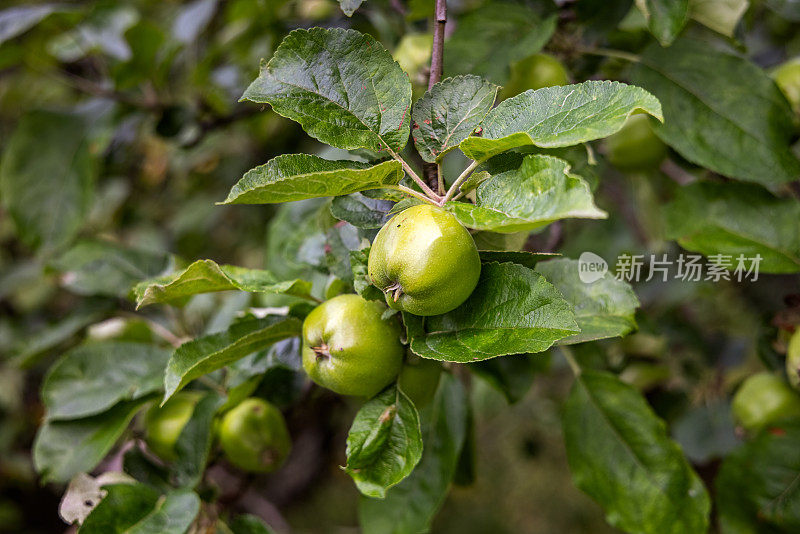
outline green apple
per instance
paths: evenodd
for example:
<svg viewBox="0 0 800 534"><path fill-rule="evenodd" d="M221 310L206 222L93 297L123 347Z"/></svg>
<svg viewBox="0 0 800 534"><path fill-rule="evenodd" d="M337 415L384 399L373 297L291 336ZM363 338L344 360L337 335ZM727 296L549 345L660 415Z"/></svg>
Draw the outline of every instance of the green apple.
<svg viewBox="0 0 800 534"><path fill-rule="evenodd" d="M784 94L796 113L800 112L800 58L795 58L784 63L772 71L772 76L778 86Z"/></svg>
<svg viewBox="0 0 800 534"><path fill-rule="evenodd" d="M411 355L403 366L398 377L398 386L411 400L418 409L425 407L431 402L436 392L439 382L442 369L441 363L435 360L421 358L415 355Z"/></svg>
<svg viewBox="0 0 800 534"><path fill-rule="evenodd" d="M304 369L314 382L339 394L366 397L374 396L395 379L402 365L404 348L400 341L400 325L395 317L381 318L386 307L377 302L366 300L357 295L345 294L329 300L315 308L306 318L303 325L303 342L302 357Z"/></svg>
<svg viewBox="0 0 800 534"><path fill-rule="evenodd" d="M219 439L220 445L228 461L233 465L245 471L260 473L272 472L282 465L291 450L291 441L283 415L274 405L260 398L251 398L245 400L224 415L219 427Z"/></svg>
<svg viewBox="0 0 800 534"><path fill-rule="evenodd" d="M787 350L786 363L786 371L790 384L796 389L800 389L800 328L797 328L790 339Z"/></svg>
<svg viewBox="0 0 800 534"><path fill-rule="evenodd" d="M763 372L754 375L745 380L734 396L732 403L732 410L735 418L747 431L755 431L782 418L792 416L800 416L800 396L793 390L779 377L767 372Z"/></svg>
<svg viewBox="0 0 800 534"><path fill-rule="evenodd" d="M368 260L368 274L373 284L384 292L388 306L422 316L439 315L455 309L467 299L476 287L481 269L479 255L473 238L454 216L443 209L427 204L423 204L406 209L388 221L378 233L372 245Z"/></svg>
<svg viewBox="0 0 800 534"><path fill-rule="evenodd" d="M511 65L511 74L509 80L501 92L501 98L509 98L530 89L538 89L553 86L566 85L570 83L569 75L562 63L553 56L546 54L534 54Z"/></svg>
<svg viewBox="0 0 800 534"><path fill-rule="evenodd" d="M667 155L667 147L653 131L648 118L647 114L632 114L621 130L604 140L605 150L609 161L616 167L624 171L643 171L657 168Z"/></svg>
<svg viewBox="0 0 800 534"><path fill-rule="evenodd" d="M165 461L172 461L176 460L175 445L181 433L193 414L196 405L201 395L193 392L181 392L173 396L162 408L155 404L145 415L145 440L150 450Z"/></svg>

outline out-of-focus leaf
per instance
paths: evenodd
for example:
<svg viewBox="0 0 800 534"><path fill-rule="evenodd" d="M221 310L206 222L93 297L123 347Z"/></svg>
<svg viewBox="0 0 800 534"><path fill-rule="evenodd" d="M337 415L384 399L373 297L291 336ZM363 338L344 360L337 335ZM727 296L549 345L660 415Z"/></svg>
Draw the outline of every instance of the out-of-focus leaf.
<svg viewBox="0 0 800 534"><path fill-rule="evenodd" d="M727 401L717 401L692 408L675 421L672 427L672 436L681 446L685 454L691 461L701 465L727 454L740 443L736 436L730 405Z"/></svg>
<svg viewBox="0 0 800 534"><path fill-rule="evenodd" d="M73 9L69 6L56 4L41 4L43 5L21 6L13 7L0 11L0 44L13 38L29 30L51 14L58 11Z"/></svg>
<svg viewBox="0 0 800 534"><path fill-rule="evenodd" d="M503 394L509 403L514 403L522 399L530 388L536 375L546 370L550 360L548 353L532 355L526 354L513 355L477 362L469 366L469 370L481 377L491 386Z"/></svg>
<svg viewBox="0 0 800 534"><path fill-rule="evenodd" d="M448 202L444 207L464 225L472 229L508 233L530 231L562 218L605 218L607 214L595 206L592 194L587 184L578 176L571 174L567 162L554 157L539 155L529 155L524 158L519 167L496 175L479 186L476 193L476 203Z"/></svg>
<svg viewBox="0 0 800 534"><path fill-rule="evenodd" d="M496 97L499 87L477 76L465 75L446 79L436 84L413 104L412 113L413 125L412 134L416 147L421 157L428 162L435 162L473 133L475 129L491 109Z"/></svg>
<svg viewBox="0 0 800 534"><path fill-rule="evenodd" d="M543 19L528 7L508 2L493 2L482 7L469 12L459 19L456 29L445 43L444 60L444 71L447 76L462 74L472 74L484 77L497 84L504 84L509 76L510 64L540 51L553 34L556 26L556 17L550 17Z"/></svg>
<svg viewBox="0 0 800 534"><path fill-rule="evenodd" d="M664 124L653 126L658 136L688 160L729 177L758 183L773 188L796 179L800 172L800 163L791 152L789 144L794 130L791 109L778 88L763 70L739 55L716 49L705 42L683 36L666 50L655 44L645 50L632 74L634 82L651 91L662 102L664 113Z"/></svg>
<svg viewBox="0 0 800 534"><path fill-rule="evenodd" d="M92 471L105 456L126 429L130 421L142 407L153 398L147 397L134 401L120 402L107 412L87 418L67 421L50 421L41 426L34 442L33 453L34 466L44 482L66 482L79 473Z"/></svg>
<svg viewBox="0 0 800 534"><path fill-rule="evenodd" d="M536 253L524 251L479 250L479 255L482 263L489 263L493 262L502 263L515 263L535 270L537 264L542 261L553 259L561 255L557 253Z"/></svg>
<svg viewBox="0 0 800 534"><path fill-rule="evenodd" d="M482 161L513 148L533 145L544 148L552 148L570 146L609 136L621 129L630 114L637 110L647 112L658 119L662 118L661 106L654 96L641 88L616 82L602 81L588 81L580 84L550 87L526 91L501 103L488 114L482 124L482 137L472 136L462 141L460 148L470 158Z"/></svg>
<svg viewBox="0 0 800 534"><path fill-rule="evenodd" d="M50 368L42 386L42 399L47 409L47 420L75 419L102 413L122 400L136 400L161 388L164 369L170 356L169 351L155 346L141 343L100 342L77 347L66 353Z"/></svg>
<svg viewBox="0 0 800 534"><path fill-rule="evenodd" d="M359 506L359 518L364 534L415 534L428 531L434 516L444 501L455 472L460 453L463 447L467 428L468 400L462 385L448 373L443 373L436 395L431 404L420 412L423 435L424 450L420 462L410 476L389 491L383 500L362 497Z"/></svg>
<svg viewBox="0 0 800 534"><path fill-rule="evenodd" d="M689 16L689 6L690 0L636 0L636 5L646 17L650 31L658 40L662 46L669 46L675 39L684 27L688 20Z"/></svg>
<svg viewBox="0 0 800 534"><path fill-rule="evenodd" d="M248 171L244 176L232 189L223 204L258 204L287 202L319 197L345 195L363 190L380 188L387 185L396 185L404 177L400 162L393 160L383 162L374 166L350 160L337 161L327 160L316 156L301 154L288 154L276 157L265 164Z"/></svg>
<svg viewBox="0 0 800 534"><path fill-rule="evenodd" d="M361 5L365 0L339 0L340 5L343 12L350 18L354 13Z"/></svg>
<svg viewBox="0 0 800 534"><path fill-rule="evenodd" d="M217 7L217 0L196 0L182 7L172 26L172 35L178 41L184 44L189 44L194 42L212 19Z"/></svg>
<svg viewBox="0 0 800 534"><path fill-rule="evenodd" d="M571 306L556 288L538 273L521 265L509 263L483 265L480 278L475 290L465 303L447 314L422 318L403 313L412 351L425 358L466 363L512 354L543 352L558 340L579 332Z"/></svg>
<svg viewBox="0 0 800 534"><path fill-rule="evenodd" d="M390 218L389 212L394 204L390 201L379 199L374 199L359 193L354 193L346 196L337 196L332 201L330 209L331 213L335 218L345 221L358 228L371 229L381 228Z"/></svg>
<svg viewBox="0 0 800 534"><path fill-rule="evenodd" d="M689 532L706 532L709 526L710 503L708 494L701 481L683 456L679 446L667 437L665 424L658 418L638 391L606 372L584 370L577 377L564 409L564 432L569 464L576 485L600 503L610 524L625 531L652 534L681 534Z"/></svg>
<svg viewBox="0 0 800 534"><path fill-rule="evenodd" d="M797 222L800 218L800 202L792 199L778 199L759 187L747 184L698 182L679 189L675 200L666 207L667 237L677 240L683 248L709 256L720 255L728 256L729 263L728 268L735 271L739 265L739 255L743 256L742 270L745 274L751 266L751 260L760 254L759 272L778 273L800 272L800 234L797 230Z"/></svg>
<svg viewBox="0 0 800 534"><path fill-rule="evenodd" d="M155 490L143 484L115 484L104 487L108 493L87 518L79 530L79 534L184 534L190 527L200 510L200 498L192 491L185 489L176 490L162 496Z"/></svg>
<svg viewBox="0 0 800 534"><path fill-rule="evenodd" d="M368 274L368 267L369 247L350 252L350 258L351 266L354 277L354 288L358 294L367 300L374 300L383 301L385 297L381 290L371 284Z"/></svg>
<svg viewBox="0 0 800 534"><path fill-rule="evenodd" d="M34 333L22 341L13 356L13 363L22 368L28 367L38 361L39 357L70 339L88 326L104 317L102 311L86 310L75 310L72 314L58 322Z"/></svg>
<svg viewBox="0 0 800 534"><path fill-rule="evenodd" d="M347 464L345 469L355 481L362 494L372 497L384 498L388 489L397 484L410 474L421 458L423 446L417 410L407 396L393 386L366 403L359 411L350 429L347 440Z"/></svg>
<svg viewBox="0 0 800 534"><path fill-rule="evenodd" d="M729 37L733 36L735 28L748 8L749 4L749 0L689 0L690 17L717 32Z"/></svg>
<svg viewBox="0 0 800 534"><path fill-rule="evenodd" d="M81 524L102 499L107 495L107 491L101 488L106 485L125 483L133 484L137 481L123 472L108 471L95 478L85 473L79 473L70 480L59 506L59 516L68 524Z"/></svg>
<svg viewBox="0 0 800 534"><path fill-rule="evenodd" d="M176 485L180 487L195 487L200 481L205 471L214 438L214 418L218 410L226 400L217 393L213 392L208 394L199 401L195 407L191 417L182 430L175 444L176 459L171 466L171 474Z"/></svg>
<svg viewBox="0 0 800 534"><path fill-rule="evenodd" d="M236 517L229 525L232 534L275 534L274 530L263 522L259 517L248 514L243 514Z"/></svg>
<svg viewBox="0 0 800 534"><path fill-rule="evenodd" d="M264 319L246 319L233 324L227 331L198 338L183 344L175 350L168 363L164 376L165 392L163 403L192 380L228 365L249 354L267 347L280 340L299 335L301 324L297 318L271 316Z"/></svg>
<svg viewBox="0 0 800 534"><path fill-rule="evenodd" d="M269 103L276 112L300 123L308 134L323 142L345 150L363 148L381 151L387 148L399 152L407 142L410 129L411 84L406 74L377 40L354 30L313 28L309 30L295 30L285 38L270 61L263 67L259 76L246 90L242 99L258 103Z"/></svg>
<svg viewBox="0 0 800 534"><path fill-rule="evenodd" d="M559 340L558 344L565 345L625 335L636 329L635 312L639 305L638 299L630 285L608 274L593 282L586 283L581 280L579 270L581 263L576 260L564 258L537 263L536 271L540 273L562 293L564 297L574 308L575 318L580 328L579 334Z"/></svg>
<svg viewBox="0 0 800 534"><path fill-rule="evenodd" d="M49 252L68 243L77 233L90 209L95 173L95 158L90 149L87 125L77 116L54 112L34 111L28 113L20 120L16 129L6 144L0 164L0 198L14 221L18 235L27 245Z"/></svg>
<svg viewBox="0 0 800 534"><path fill-rule="evenodd" d="M250 269L229 265L220 265L211 260L198 260L182 271L172 275L142 282L133 287L138 308L157 303L178 303L190 296L201 293L232 290L238 290L259 293L283 293L307 298L311 289L310 282L299 280L280 281L269 271Z"/></svg>

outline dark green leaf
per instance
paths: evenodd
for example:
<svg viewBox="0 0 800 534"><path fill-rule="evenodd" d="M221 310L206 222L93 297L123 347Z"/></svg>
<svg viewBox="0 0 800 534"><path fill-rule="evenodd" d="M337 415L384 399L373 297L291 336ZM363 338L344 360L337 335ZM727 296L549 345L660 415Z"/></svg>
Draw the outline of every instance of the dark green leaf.
<svg viewBox="0 0 800 534"><path fill-rule="evenodd" d="M519 167L496 175L479 186L476 193L476 203L448 202L445 206L463 225L473 229L509 233L534 230L559 219L568 218L606 218L607 214L595 206L592 194L587 184L578 176L570 174L567 162L554 157L539 155L529 155L524 158Z"/></svg>
<svg viewBox="0 0 800 534"><path fill-rule="evenodd" d="M230 529L233 534L275 534L274 530L263 522L259 517L247 514L243 514L236 517L230 524Z"/></svg>
<svg viewBox="0 0 800 534"><path fill-rule="evenodd" d="M736 270L740 254L746 259L744 266L745 273L752 261L759 254L762 258L758 266L759 272L778 273L800 272L800 234L797 230L797 222L800 218L800 202L792 199L778 199L759 187L747 184L698 182L679 189L675 200L666 207L667 236L678 241L683 248L709 256L720 254L729 256L730 269Z"/></svg>
<svg viewBox="0 0 800 534"><path fill-rule="evenodd" d="M662 46L669 46L679 34L687 22L689 15L689 0L636 0L636 4L646 17L650 31L658 40Z"/></svg>
<svg viewBox="0 0 800 534"><path fill-rule="evenodd" d="M686 456L693 462L700 465L706 464L716 458L720 458L726 455L740 443L735 434L735 427L730 405L726 400L708 402L692 408L675 421L672 427L672 436L681 446Z"/></svg>
<svg viewBox="0 0 800 534"><path fill-rule="evenodd" d="M18 235L29 246L50 251L66 244L75 236L90 208L95 174L95 159L90 150L87 125L77 116L52 112L36 111L25 115L8 141L0 165L0 194L3 204L14 221Z"/></svg>
<svg viewBox="0 0 800 534"><path fill-rule="evenodd" d="M491 386L503 394L509 403L514 403L522 399L530 388L536 375L541 373L547 369L550 359L548 353L533 355L525 354L513 355L477 362L469 366L470 370L482 378Z"/></svg>
<svg viewBox="0 0 800 534"><path fill-rule="evenodd" d="M39 360L40 356L57 347L69 340L88 326L98 321L103 317L103 313L99 311L81 310L73 310L71 314L59 322L37 331L26 339L22 340L13 357L14 364L22 368L30 366Z"/></svg>
<svg viewBox="0 0 800 534"><path fill-rule="evenodd" d="M417 151L426 162L436 162L450 150L457 146L473 132L493 106L499 87L477 76L465 75L446 79L436 84L413 104L412 112L413 126L412 132Z"/></svg>
<svg viewBox="0 0 800 534"><path fill-rule="evenodd" d="M707 532L709 525L710 502L705 488L683 456L679 446L668 438L665 425L655 414L639 392L608 373L586 370L578 375L564 409L564 433L569 464L576 485L600 503L606 513L606 519L613 526L628 532L659 534L684 534L690 532Z"/></svg>
<svg viewBox="0 0 800 534"><path fill-rule="evenodd" d="M344 195L368 189L374 189L389 185L396 185L404 177L400 162L392 160L373 165L347 160L336 161L328 160L313 155L297 154L287 154L276 157L265 164L248 171L244 176L232 189L223 204L258 204L287 202L319 197Z"/></svg>
<svg viewBox="0 0 800 534"><path fill-rule="evenodd" d="M546 279L534 271L517 264L507 263L501 264L483 264L480 278L475 290L465 303L447 314L423 318L404 313L411 349L420 356L438 360L467 363L512 354L542 352L558 340L579 332L571 306Z"/></svg>
<svg viewBox="0 0 800 534"><path fill-rule="evenodd" d="M537 264L542 261L553 259L561 255L557 253L536 253L524 251L479 250L479 255L482 263L489 263L493 262L500 263L515 263L535 270Z"/></svg>
<svg viewBox="0 0 800 534"><path fill-rule="evenodd" d="M264 319L246 319L234 324L226 332L205 336L185 343L174 351L167 366L164 379L165 393L162 404L192 380L228 365L249 354L267 347L277 341L299 335L301 323L298 319L283 317L268 317Z"/></svg>
<svg viewBox="0 0 800 534"><path fill-rule="evenodd" d="M282 293L304 297L308 296L311 289L311 283L301 280L280 281L269 271L250 269L229 265L220 265L211 260L198 260L182 271L169 276L145 281L135 285L134 290L138 308L156 303L179 303L187 297L201 293L231 290L264 293Z"/></svg>
<svg viewBox="0 0 800 534"><path fill-rule="evenodd" d="M161 497L153 488L140 484L116 484L104 487L108 493L87 518L79 530L79 534L185 534L199 513L200 507L200 498L190 490L175 490Z"/></svg>
<svg viewBox="0 0 800 534"><path fill-rule="evenodd" d="M487 115L482 124L482 137L469 137L461 143L460 148L470 158L481 161L512 148L533 145L544 148L565 147L609 136L621 129L630 114L637 110L641 110L661 119L661 106L655 97L643 89L617 82L599 81L588 81L580 84L551 87L535 90L529 90L502 102Z"/></svg>
<svg viewBox="0 0 800 534"><path fill-rule="evenodd" d="M345 221L358 228L371 229L381 228L387 222L390 217L389 212L394 204L386 200L371 198L360 193L354 193L346 196L337 196L332 201L330 209L332 215L339 220Z"/></svg>
<svg viewBox="0 0 800 534"><path fill-rule="evenodd" d="M689 161L729 177L758 183L773 188L797 178L800 173L800 163L790 151L789 144L793 130L791 109L777 87L764 71L739 55L714 48L706 42L682 37L666 50L655 44L647 48L633 73L634 82L646 88L658 97L664 107L664 124L654 126L657 135Z"/></svg>
<svg viewBox="0 0 800 534"><path fill-rule="evenodd" d="M472 74L484 77L497 84L505 84L509 75L509 64L539 52L552 36L556 26L556 17L541 18L530 8L508 2L493 2L482 7L469 12L459 19L456 29L445 44L444 59L444 71L447 76L462 74Z"/></svg>
<svg viewBox="0 0 800 534"><path fill-rule="evenodd" d="M363 148L381 151L388 148L398 153L407 143L410 127L411 84L407 76L380 43L372 37L353 30L313 28L309 30L295 30L284 39L269 62L263 67L259 76L246 90L242 99L258 103L269 103L277 113L299 122L308 134L323 142L345 150Z"/></svg>
<svg viewBox="0 0 800 534"><path fill-rule="evenodd" d="M175 445L176 459L171 466L171 472L175 483L180 487L195 487L202 479L211 450L214 437L214 418L218 410L223 404L226 399L215 393L208 393L195 407L191 417L181 432Z"/></svg>
<svg viewBox="0 0 800 534"><path fill-rule="evenodd" d="M148 397L134 401L121 402L105 413L79 420L46 422L39 430L33 448L33 458L35 467L44 482L66 482L78 473L91 471L105 456L122 434L135 414L152 398Z"/></svg>
<svg viewBox="0 0 800 534"><path fill-rule="evenodd" d="M350 252L350 261L352 270L354 277L354 287L356 292L366 300L375 300L382 301L385 299L383 292L371 284L368 273L368 267L369 247Z"/></svg>
<svg viewBox="0 0 800 534"><path fill-rule="evenodd" d="M163 372L170 355L169 351L148 344L115 342L100 342L78 347L66 353L50 369L42 386L42 399L47 409L47 418L51 420L80 418L101 413L123 400L135 400L161 389Z"/></svg>
<svg viewBox="0 0 800 534"><path fill-rule="evenodd" d="M359 489L363 494L371 497L384 498L388 489L397 484L410 474L421 458L423 447L418 413L412 402L396 386L388 389L366 403L359 411L348 434L347 443L347 464L345 469L355 481Z"/></svg>
<svg viewBox="0 0 800 534"><path fill-rule="evenodd" d="M562 293L564 297L574 308L575 317L580 329L580 334L562 339L557 343L564 345L615 337L623 336L636 329L635 312L639 305L638 299L630 285L608 274L595 281L588 283L582 281L579 274L580 261L566 258L560 258L536 264L536 271L540 273Z"/></svg>
<svg viewBox="0 0 800 534"><path fill-rule="evenodd" d="M364 534L415 534L428 531L432 520L445 498L454 475L465 438L467 423L468 399L462 385L448 373L443 373L434 401L420 413L423 431L424 450L421 461L409 477L389 491L385 499L381 500L362 497L359 508L360 523Z"/></svg>

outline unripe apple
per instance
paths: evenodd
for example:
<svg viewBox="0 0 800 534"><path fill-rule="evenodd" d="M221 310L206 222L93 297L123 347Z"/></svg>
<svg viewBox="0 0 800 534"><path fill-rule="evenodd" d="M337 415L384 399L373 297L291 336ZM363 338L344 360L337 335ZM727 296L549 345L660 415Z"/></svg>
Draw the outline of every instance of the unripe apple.
<svg viewBox="0 0 800 534"><path fill-rule="evenodd" d="M569 84L569 75L561 62L551 55L541 53L530 56L512 64L510 78L501 92L501 98L509 98L530 89L536 90L541 88Z"/></svg>
<svg viewBox="0 0 800 534"><path fill-rule="evenodd" d="M245 400L225 414L219 426L219 439L220 445L228 461L233 465L245 471L260 473L272 472L282 465L291 450L291 440L282 414L274 405L260 398L251 398Z"/></svg>
<svg viewBox="0 0 800 534"><path fill-rule="evenodd" d="M480 274L480 259L473 238L454 216L441 208L426 204L422 204L404 210L385 224L378 233L371 247L368 262L368 273L373 284L384 292L388 306L422 316L439 315L455 309L467 299L476 287Z"/></svg>
<svg viewBox="0 0 800 534"><path fill-rule="evenodd" d="M395 380L402 365L404 348L400 341L400 326L396 317L381 318L386 307L377 302L366 300L357 295L345 294L333 298L316 307L306 318L303 325L303 343L302 356L304 369L314 382L339 394L366 397L372 397Z"/></svg>
<svg viewBox="0 0 800 534"><path fill-rule="evenodd" d="M610 162L616 167L624 171L643 171L658 168L666 156L667 148L665 144L654 132L646 114L632 114L621 130L604 140L606 154Z"/></svg>
<svg viewBox="0 0 800 534"><path fill-rule="evenodd" d="M193 392L180 392L167 401L162 408L156 404L145 413L145 440L150 450L165 461L172 461L176 460L175 445L181 433L193 414L196 405L201 395Z"/></svg>
<svg viewBox="0 0 800 534"><path fill-rule="evenodd" d="M800 396L793 390L780 378L768 372L762 372L748 378L739 388L732 401L732 410L735 418L745 429L752 432L785 417L800 416Z"/></svg>
<svg viewBox="0 0 800 534"><path fill-rule="evenodd" d="M795 58L784 63L778 67L772 72L772 76L778 86L782 91L796 113L800 112L800 58Z"/></svg>
<svg viewBox="0 0 800 534"><path fill-rule="evenodd" d="M796 389L800 389L800 328L797 328L790 339L787 350L786 363L786 371L790 384Z"/></svg>

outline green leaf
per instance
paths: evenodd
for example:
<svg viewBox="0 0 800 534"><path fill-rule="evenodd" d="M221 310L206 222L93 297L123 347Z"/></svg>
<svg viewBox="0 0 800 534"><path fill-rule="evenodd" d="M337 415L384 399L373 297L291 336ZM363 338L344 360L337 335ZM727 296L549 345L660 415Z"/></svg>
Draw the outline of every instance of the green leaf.
<svg viewBox="0 0 800 534"><path fill-rule="evenodd" d="M604 508L607 520L611 525L624 531L648 534L682 534L690 532L707 532L709 525L710 504L708 494L699 478L684 458L678 445L668 438L665 425L654 413L641 394L609 373L586 370L578 375L564 408L564 433L568 460L576 485L593 498Z"/></svg>
<svg viewBox="0 0 800 534"><path fill-rule="evenodd" d="M160 252L134 249L110 241L92 240L84 240L77 243L51 263L52 267L62 272L62 286L79 295L96 295L125 297L129 295L131 287L142 280L160 275L172 267L172 260L168 255Z"/></svg>
<svg viewBox="0 0 800 534"><path fill-rule="evenodd" d="M716 481L717 501L722 532L740 534L776 534L780 532L796 532L800 527L800 450L797 446L800 435L800 420L790 418L763 430L754 438L728 456L723 463Z"/></svg>
<svg viewBox="0 0 800 534"><path fill-rule="evenodd" d="M706 42L688 38L680 38L668 50L654 44L646 49L632 74L634 82L646 88L658 97L664 108L664 124L655 126L656 134L689 161L729 177L758 183L773 188L796 179L800 172L800 163L791 152L789 145L793 130L791 109L778 88L763 70L739 55L717 49Z"/></svg>
<svg viewBox="0 0 800 534"><path fill-rule="evenodd" d="M640 9L647 19L650 32L658 39L662 46L669 46L680 33L688 21L689 15L689 0L636 0L636 5Z"/></svg>
<svg viewBox="0 0 800 534"><path fill-rule="evenodd" d="M347 222L356 227L366 229L375 229L380 228L392 217L388 214L394 204L387 200L371 198L360 193L354 193L346 196L338 196L332 199L330 209L331 215L337 219Z"/></svg>
<svg viewBox="0 0 800 534"><path fill-rule="evenodd" d="M354 13L361 5L365 0L339 0L341 8L345 15L351 17Z"/></svg>
<svg viewBox="0 0 800 534"><path fill-rule="evenodd" d="M661 106L655 97L643 89L617 82L599 81L588 81L580 84L542 88L537 90L529 90L502 102L487 115L482 124L482 137L469 137L461 143L460 148L469 158L482 161L512 148L533 145L543 148L553 148L569 146L609 136L621 129L630 114L637 110L642 110L661 120Z"/></svg>
<svg viewBox="0 0 800 534"><path fill-rule="evenodd" d="M149 344L117 342L99 342L78 347L64 354L50 369L43 383L41 393L43 402L47 409L47 420L74 419L102 413L122 400L136 400L160 389L162 382L163 371L169 358L170 352Z"/></svg>
<svg viewBox="0 0 800 534"><path fill-rule="evenodd" d="M196 487L202 479L211 451L214 438L214 418L218 410L226 400L218 394L212 392L203 397L196 405L191 417L182 430L175 444L176 459L171 466L171 474L176 485L180 487Z"/></svg>
<svg viewBox="0 0 800 534"><path fill-rule="evenodd" d="M92 471L105 456L126 429L130 421L143 406L152 400L152 396L136 400L119 403L108 411L98 415L82 419L66 421L48 421L39 428L33 448L33 457L35 469L40 475L43 482L66 482L79 473Z"/></svg>
<svg viewBox="0 0 800 534"><path fill-rule="evenodd" d="M524 251L481 250L479 250L479 255L482 263L489 263L493 262L500 263L515 263L535 270L537 264L541 261L553 259L561 255L557 253L535 253Z"/></svg>
<svg viewBox="0 0 800 534"><path fill-rule="evenodd" d="M236 517L230 524L230 529L233 534L275 534L274 530L263 522L259 517L248 514L243 514Z"/></svg>
<svg viewBox="0 0 800 534"><path fill-rule="evenodd" d="M424 358L465 363L512 354L543 352L558 340L579 332L571 306L551 284L536 272L520 265L508 263L500 264L483 264L478 286L464 304L447 314L423 318L404 313L411 350Z"/></svg>
<svg viewBox="0 0 800 534"><path fill-rule="evenodd" d="M44 5L22 6L14 7L0 11L0 44L26 32L51 14L55 12L72 9L68 6L53 4L42 4Z"/></svg>
<svg viewBox="0 0 800 534"><path fill-rule="evenodd" d="M445 43L444 60L444 71L447 76L462 74L472 74L484 77L495 83L504 84L509 76L510 64L540 51L549 40L556 27L556 17L540 18L537 13L527 7L507 2L494 2L471 11L459 19L456 29Z"/></svg>
<svg viewBox="0 0 800 534"><path fill-rule="evenodd" d="M443 373L436 395L431 404L420 412L425 448L420 462L410 476L389 491L383 500L362 497L359 506L360 523L364 534L415 534L428 531L434 516L444 501L455 472L459 457L464 444L467 427L468 399L462 385L448 373Z"/></svg>
<svg viewBox="0 0 800 534"><path fill-rule="evenodd" d="M344 195L368 189L374 189L389 185L397 185L403 177L402 165L399 161L392 160L373 165L347 160L337 161L327 160L313 155L297 154L286 154L274 158L267 163L248 171L244 176L231 190L227 198L222 204L259 204L287 202L319 197Z"/></svg>
<svg viewBox="0 0 800 534"><path fill-rule="evenodd" d="M412 130L414 142L421 157L428 162L437 162L450 150L456 147L473 132L493 106L499 87L477 76L465 75L446 79L436 84L415 103L412 109L412 117L414 124Z"/></svg>
<svg viewBox="0 0 800 534"><path fill-rule="evenodd" d="M562 218L606 218L607 214L595 206L592 194L587 184L578 176L570 174L568 162L554 157L539 155L528 155L521 162L519 167L496 175L479 186L476 193L476 203L448 202L444 207L464 225L472 229L508 233L533 230Z"/></svg>
<svg viewBox="0 0 800 534"><path fill-rule="evenodd" d="M410 129L411 83L407 76L385 48L371 36L353 30L313 28L292 31L282 42L269 62L262 68L258 77L246 90L242 99L258 103L269 103L277 113L298 122L309 135L327 144L346 150L364 148L380 151L388 148L398 153L407 142Z"/></svg>
<svg viewBox="0 0 800 534"><path fill-rule="evenodd" d="M307 298L311 289L311 283L299 279L285 281L281 281L268 271L252 269L229 265L220 265L211 260L198 260L182 271L169 276L148 280L137 284L134 288L138 308L157 303L179 303L190 296L202 293L233 290L261 293L283 293Z"/></svg>
<svg viewBox="0 0 800 534"><path fill-rule="evenodd" d="M584 283L579 276L580 261L566 258L560 258L536 264L536 271L540 273L562 293L564 297L574 308L575 317L580 329L580 333L560 340L558 344L565 345L614 337L621 337L636 329L635 312L639 305L638 299L630 285L608 274L592 283Z"/></svg>
<svg viewBox="0 0 800 534"><path fill-rule="evenodd" d="M383 292L372 284L368 275L368 260L370 248L366 247L358 250L350 251L350 262L354 278L354 288L356 292L366 300L375 300L383 302L385 298Z"/></svg>
<svg viewBox="0 0 800 534"><path fill-rule="evenodd" d="M164 379L165 391L162 405L174 394L194 379L226 366L249 354L264 348L279 340L299 335L301 324L298 319L289 317L272 317L262 319L245 319L232 325L227 331L198 338L179 346L172 355L167 366Z"/></svg>
<svg viewBox="0 0 800 534"><path fill-rule="evenodd" d="M355 481L362 494L372 497L384 498L387 489L397 484L410 474L421 458L423 448L418 412L409 398L395 387L388 389L366 403L358 412L348 434L346 451L347 463L345 469Z"/></svg>
<svg viewBox="0 0 800 534"><path fill-rule="evenodd" d="M736 27L749 6L749 0L690 0L689 5L691 18L713 30L728 37L733 37L734 32Z"/></svg>
<svg viewBox="0 0 800 534"><path fill-rule="evenodd" d="M45 354L72 338L87 327L103 318L103 311L91 309L92 310L72 310L69 316L58 322L36 331L21 342L13 356L13 364L23 369L32 366Z"/></svg>
<svg viewBox="0 0 800 534"><path fill-rule="evenodd" d="M736 269L739 255L747 259L744 266L745 272L750 266L750 259L760 255L762 259L758 266L759 272L776 273L791 273L800 271L800 235L797 231L797 222L800 218L800 202L792 199L778 199L759 187L749 184L697 182L678 189L675 200L666 207L667 236L678 241L683 248L709 256L720 254L730 256L730 269Z"/></svg>
<svg viewBox="0 0 800 534"><path fill-rule="evenodd" d="M105 487L107 494L87 518L79 530L79 534L184 534L194 521L200 510L200 499L194 492L184 489L176 490L161 496L154 489L142 484L113 484Z"/></svg>
<svg viewBox="0 0 800 534"><path fill-rule="evenodd" d="M481 377L492 387L504 395L510 405L522 399L529 390L536 376L547 370L550 360L548 353L534 355L524 354L507 356L473 363L469 365L469 370Z"/></svg>
<svg viewBox="0 0 800 534"><path fill-rule="evenodd" d="M90 208L95 174L95 159L90 150L87 125L77 116L52 112L34 111L22 116L16 129L7 142L0 165L0 198L15 224L20 239L29 246L49 252L68 243L78 232Z"/></svg>

